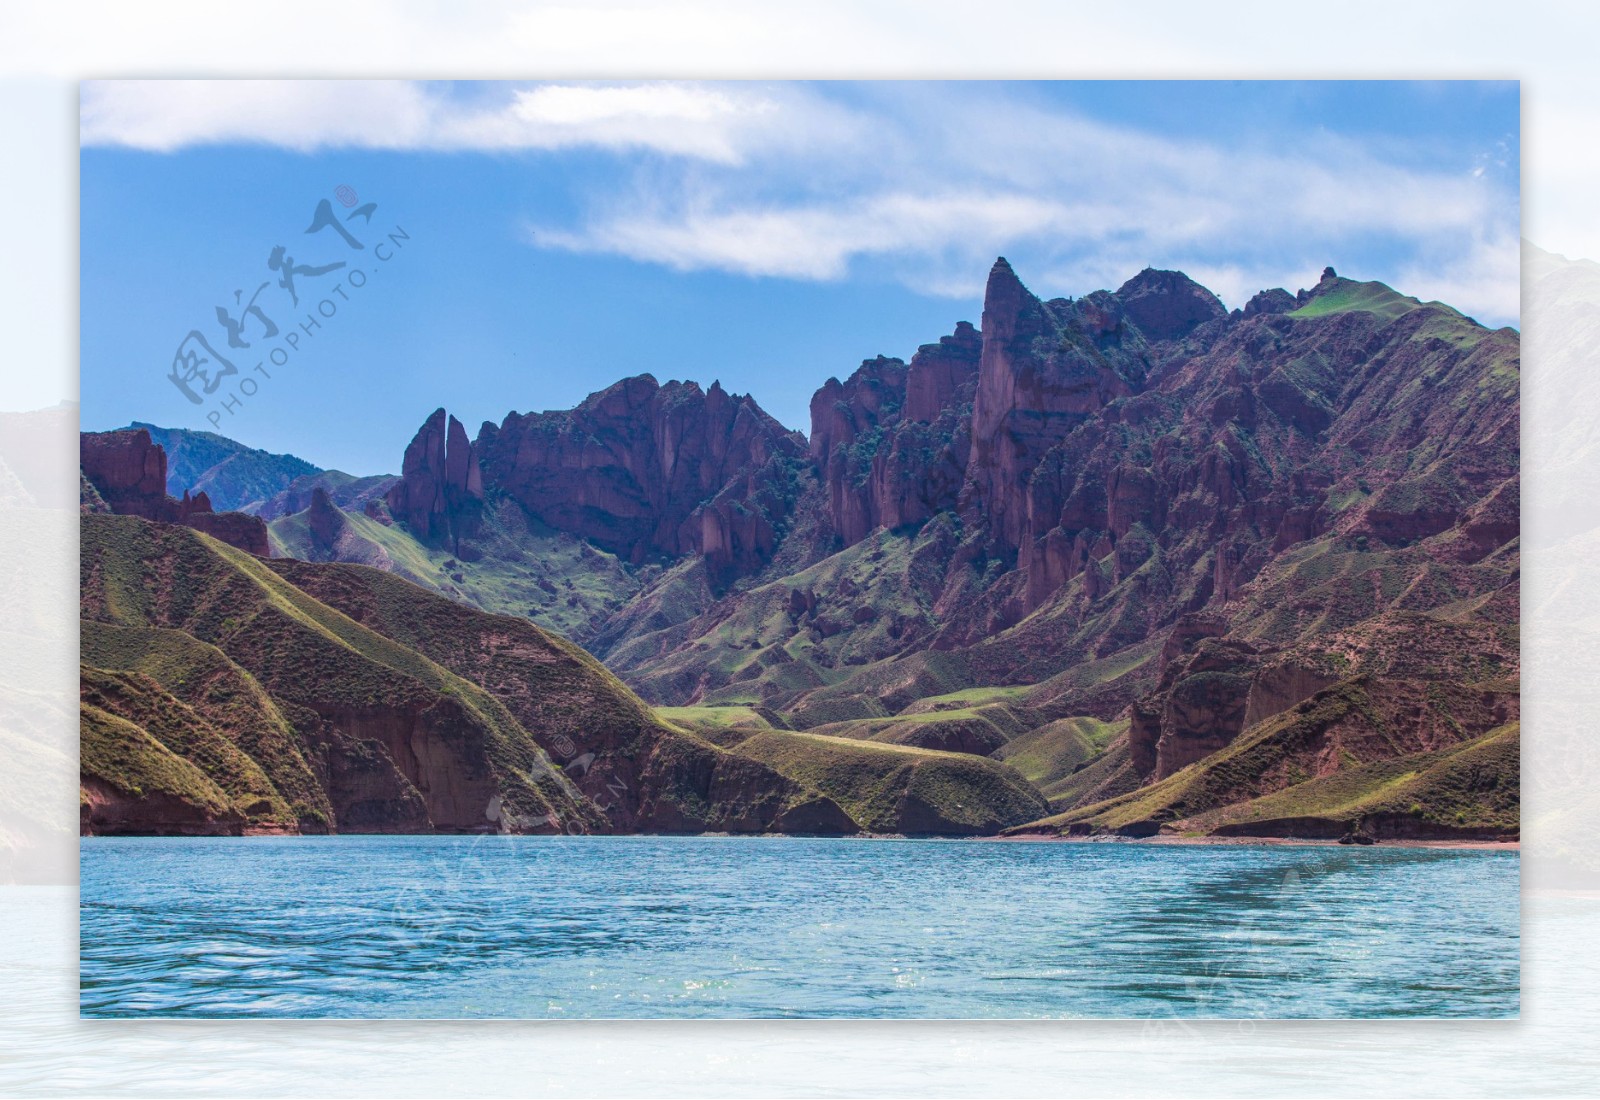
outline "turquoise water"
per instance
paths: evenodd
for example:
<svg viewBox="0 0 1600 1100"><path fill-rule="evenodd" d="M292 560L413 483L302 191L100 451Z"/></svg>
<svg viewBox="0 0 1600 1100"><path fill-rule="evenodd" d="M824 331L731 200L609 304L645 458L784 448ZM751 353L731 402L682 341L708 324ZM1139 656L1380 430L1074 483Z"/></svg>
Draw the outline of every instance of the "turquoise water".
<svg viewBox="0 0 1600 1100"><path fill-rule="evenodd" d="M83 1016L665 1018L720 1017L1509 1017L1519 1012L1519 857L1514 852L1376 848L694 838L485 837L91 838L81 842L80 1008Z"/></svg>

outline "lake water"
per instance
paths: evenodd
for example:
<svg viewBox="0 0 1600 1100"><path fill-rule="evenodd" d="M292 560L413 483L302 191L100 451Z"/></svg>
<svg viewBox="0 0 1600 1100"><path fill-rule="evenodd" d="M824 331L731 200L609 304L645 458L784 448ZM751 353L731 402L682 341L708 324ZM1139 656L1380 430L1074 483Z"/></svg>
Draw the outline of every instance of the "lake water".
<svg viewBox="0 0 1600 1100"><path fill-rule="evenodd" d="M1024 1017L1511 1017L1519 1012L1519 858L1516 852L1436 849L735 838L482 837L86 838L81 843L80 1009L84 1016L658 1018L727 1017L1019 1018Z"/></svg>

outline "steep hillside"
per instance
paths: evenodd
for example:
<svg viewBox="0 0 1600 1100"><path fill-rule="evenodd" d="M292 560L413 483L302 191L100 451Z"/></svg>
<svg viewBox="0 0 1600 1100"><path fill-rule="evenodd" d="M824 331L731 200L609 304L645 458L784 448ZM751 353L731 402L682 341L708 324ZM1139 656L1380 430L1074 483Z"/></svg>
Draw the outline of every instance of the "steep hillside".
<svg viewBox="0 0 1600 1100"><path fill-rule="evenodd" d="M134 676L149 705L123 699L116 712L181 757L206 725L192 707L171 697L149 673L163 667L175 690L186 690L195 643L212 647L239 671L236 681L259 687L292 732L288 740L314 775L330 811L325 821L307 804L294 824L304 831L324 827L350 831L466 831L485 828L493 806L520 822L571 823L584 832L601 825L601 817L498 702L480 688L323 605L279 578L262 560L188 529L127 516L83 516L81 595L90 655L96 651L97 624L142 631L131 640L124 634L117 665L145 667ZM103 680L90 668L84 679L85 701L105 711ZM116 786L119 776L90 773L95 780ZM230 722L228 732L238 737L241 726Z"/></svg>
<svg viewBox="0 0 1600 1100"><path fill-rule="evenodd" d="M635 595L652 568L632 569L608 552L570 533L554 531L505 499L490 501L479 513L473 539L461 557L450 547L423 542L404 526L393 522L385 504L375 501L370 509L347 510L317 485L301 511L271 519L267 526L273 555L311 561L353 562L388 571L430 590L494 613L522 616L572 638L581 636Z"/></svg>
<svg viewBox="0 0 1600 1100"><path fill-rule="evenodd" d="M773 775L768 769L659 722L646 706L590 655L521 619L487 615L377 570L343 565L318 566L294 561L272 562L274 571L309 595L488 691L557 764L590 802L603 809L611 828L620 831L761 831L769 827L787 831L854 832L853 823L830 802Z"/></svg>
<svg viewBox="0 0 1600 1100"><path fill-rule="evenodd" d="M998 765L939 753L917 758L915 792L862 820L824 790L752 753L719 745L658 717L590 655L524 620L483 613L386 572L355 565L263 560L183 526L123 515L90 513L82 516L82 829L87 832L167 833L516 831L521 832L724 832L995 831L1038 814L1030 791ZM874 781L901 782L902 759L874 759L856 771Z"/></svg>

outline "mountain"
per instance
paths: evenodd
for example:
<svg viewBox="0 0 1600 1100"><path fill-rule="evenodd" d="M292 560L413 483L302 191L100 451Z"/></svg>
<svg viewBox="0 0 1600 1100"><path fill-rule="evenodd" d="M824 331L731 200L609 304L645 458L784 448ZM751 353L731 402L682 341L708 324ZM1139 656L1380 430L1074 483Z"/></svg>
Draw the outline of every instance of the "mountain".
<svg viewBox="0 0 1600 1100"><path fill-rule="evenodd" d="M324 470L294 478L286 487L262 501L249 505L245 509L268 521L304 511L311 507L317 490L321 490L331 504L341 510L370 513L399 479L396 475L386 474L357 477L337 470Z"/></svg>
<svg viewBox="0 0 1600 1100"><path fill-rule="evenodd" d="M1144 270L1118 288L1075 299L1039 299L1003 258L990 271L980 328L964 322L905 361L880 356L816 391L809 437L786 431L749 397L645 375L622 380L569 411L509 415L472 435L443 408L429 416L404 452L399 480L346 508L322 485L269 527L285 575L359 561L469 608L537 622L583 645L673 726L826 795L862 829L920 821L918 773L937 775L943 830L1096 833L1275 831L1280 834L1502 836L1515 831L1519 658L1519 334L1485 328L1456 310L1326 270L1315 288L1264 291L1233 312L1181 272ZM868 789L894 763L893 799ZM981 794L982 813L952 813Z"/></svg>
<svg viewBox="0 0 1600 1100"><path fill-rule="evenodd" d="M274 454L245 446L216 433L163 427L134 421L128 428L147 432L153 443L162 448L168 458L165 491L175 497L204 493L219 511L254 511L256 506L285 489L296 479L320 473L319 468L293 455Z"/></svg>
<svg viewBox="0 0 1600 1100"><path fill-rule="evenodd" d="M805 738L806 748L840 757L847 764L813 773L785 756L717 744L662 719L589 655L522 619L486 614L383 571L355 565L266 558L264 522L240 513L215 514L161 494L164 455L142 430L83 435L84 483L99 505L81 515L81 830L87 833L468 832L993 832L1046 808L1026 782L999 763L912 749L870 754L820 738ZM207 528L230 515L261 536L232 546ZM342 516L319 487L315 511Z"/></svg>

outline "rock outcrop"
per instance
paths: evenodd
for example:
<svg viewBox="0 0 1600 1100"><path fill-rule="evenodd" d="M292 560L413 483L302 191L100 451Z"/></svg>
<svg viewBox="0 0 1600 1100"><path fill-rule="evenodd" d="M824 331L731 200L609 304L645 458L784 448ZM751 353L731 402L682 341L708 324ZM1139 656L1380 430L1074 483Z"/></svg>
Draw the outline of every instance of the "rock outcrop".
<svg viewBox="0 0 1600 1100"><path fill-rule="evenodd" d="M1202 635L1191 647L1168 663L1155 693L1133 705L1128 747L1136 771L1145 782L1163 779L1229 745L1243 731L1255 671L1259 661L1249 644Z"/></svg>
<svg viewBox="0 0 1600 1100"><path fill-rule="evenodd" d="M326 491L320 486L314 488L306 511L308 532L313 545L322 552L322 561L331 558L347 525L343 512L333 504Z"/></svg>
<svg viewBox="0 0 1600 1100"><path fill-rule="evenodd" d="M1203 323L1225 316L1227 311L1213 293L1179 272L1147 268L1120 286L1115 295L1126 318L1150 341L1182 339Z"/></svg>
<svg viewBox="0 0 1600 1100"><path fill-rule="evenodd" d="M478 456L461 423L440 407L428 418L405 450L400 480L387 490L386 501L392 518L406 524L420 540L429 545L445 545L460 555L462 538L470 538L478 529L485 489Z"/></svg>
<svg viewBox="0 0 1600 1100"><path fill-rule="evenodd" d="M908 367L900 360L881 357L867 361L842 384L831 378L811 399L811 452L826 492L827 513L831 529L846 546L858 542L873 530L916 524L955 507L965 475L969 447L965 422L975 389L982 338L968 322L938 343L920 347Z"/></svg>
<svg viewBox="0 0 1600 1100"><path fill-rule="evenodd" d="M104 510L158 521L187 525L260 557L270 554L266 524L256 516L235 512L214 512L208 495L202 491L192 497L186 489L179 500L167 495L167 463L163 448L153 443L147 430L139 428L97 433L80 433L80 479L94 491L80 495L82 511L89 512Z"/></svg>
<svg viewBox="0 0 1600 1100"><path fill-rule="evenodd" d="M1143 385L1147 364L1143 336L1124 323L1123 306L1116 297L1101 291L1075 302L1058 299L1047 303L1030 294L1002 257L990 271L985 297L979 377L971 418L971 441L963 512L991 532L1003 553L1012 554L1053 527L1052 517L1030 498L1034 469L1051 447L1114 400L1130 396Z"/></svg>
<svg viewBox="0 0 1600 1100"><path fill-rule="evenodd" d="M769 559L793 507L793 472L805 453L805 440L770 418L750 396L730 395L716 382L705 391L693 382L660 384L649 374L620 381L569 411L508 415L500 425L485 424L475 445L485 488L515 501L543 524L578 535L634 563L698 554L719 571L751 572Z"/></svg>
<svg viewBox="0 0 1600 1100"><path fill-rule="evenodd" d="M166 459L164 451L153 443L145 429L125 429L111 432L82 433L80 437L80 469L108 507L119 514L141 515L147 518L174 521L177 513L166 491Z"/></svg>

